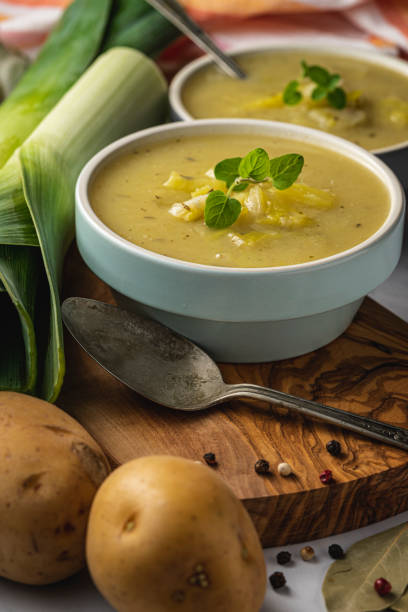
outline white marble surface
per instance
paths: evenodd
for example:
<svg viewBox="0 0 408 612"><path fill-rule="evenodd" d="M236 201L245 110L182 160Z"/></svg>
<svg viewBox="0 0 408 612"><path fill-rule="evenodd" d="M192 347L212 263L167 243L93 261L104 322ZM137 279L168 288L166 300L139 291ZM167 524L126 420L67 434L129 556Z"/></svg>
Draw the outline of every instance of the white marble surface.
<svg viewBox="0 0 408 612"><path fill-rule="evenodd" d="M408 219L406 219L406 224L404 246L402 252L401 258L397 267L391 276L386 281L370 294L371 297L406 321L408 321Z"/></svg>
<svg viewBox="0 0 408 612"><path fill-rule="evenodd" d="M268 583L264 603L260 612L325 612L326 608L321 593L321 586L326 571L332 561L327 552L329 544L338 543L346 550L352 543L408 520L408 511L371 526L329 538L277 548L266 549L265 553L268 575L275 571L283 571L287 579L287 586L274 592ZM44 587L28 587L0 579L0 612L112 612L112 608L99 594L93 585L86 571L56 585ZM402 318L408 321L408 240L405 246L399 265L391 277L371 294L373 298ZM279 566L276 562L276 553L283 549L292 552L293 562L287 566ZM306 543L312 545L316 553L316 557L313 561L305 562L299 557L299 552ZM229 612L240 612L238 609Z"/></svg>

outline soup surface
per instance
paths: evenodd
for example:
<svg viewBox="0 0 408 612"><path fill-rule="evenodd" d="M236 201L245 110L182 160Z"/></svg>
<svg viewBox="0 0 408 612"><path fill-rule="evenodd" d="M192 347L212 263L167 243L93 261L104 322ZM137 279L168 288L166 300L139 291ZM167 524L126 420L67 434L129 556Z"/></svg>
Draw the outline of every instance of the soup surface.
<svg viewBox="0 0 408 612"><path fill-rule="evenodd" d="M262 136L221 134L184 137L139 148L113 159L97 172L90 186L90 202L96 214L105 225L124 238L146 249L171 257L197 263L233 267L256 267L279 266L313 261L347 249L361 242L374 233L384 221L389 211L389 197L383 183L370 171L340 154L300 142ZM225 182L214 179L211 170L217 162L227 158L244 156L257 147L263 147L272 158L288 153L299 153L305 157L304 167L296 183L288 189L280 192L267 183L253 185L232 196L241 202L242 210L237 221L225 229L211 229L204 223L203 214L207 194L213 189L226 189Z"/></svg>
<svg viewBox="0 0 408 612"><path fill-rule="evenodd" d="M304 52L265 52L237 56L238 61L248 75L247 79L241 80L228 77L213 65L201 69L187 81L183 91L183 104L194 118L228 117L246 117L273 120L299 124L327 131L347 139L369 150L378 149L408 140L408 78L397 72L372 63L350 58ZM347 106L339 110L329 105L327 99L313 100L310 95L315 86L309 79L302 77L301 61L321 66L330 72L339 74L341 78L339 84L345 90L347 97ZM297 104L291 105L283 103L282 92L291 80L298 80L304 98Z"/></svg>

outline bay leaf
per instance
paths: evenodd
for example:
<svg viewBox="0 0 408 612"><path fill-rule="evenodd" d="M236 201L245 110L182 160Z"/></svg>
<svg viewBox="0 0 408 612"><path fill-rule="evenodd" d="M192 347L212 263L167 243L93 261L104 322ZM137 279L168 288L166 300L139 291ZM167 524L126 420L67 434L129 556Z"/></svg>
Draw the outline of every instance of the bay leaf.
<svg viewBox="0 0 408 612"><path fill-rule="evenodd" d="M350 547L344 559L336 561L329 567L324 580L322 590L328 612L377 612L389 609L394 609L394 604L406 606L405 595L406 588L408 584L408 523L393 528L360 541ZM373 588L375 580L381 577L385 578L392 583L392 592L384 597L380 597ZM398 611L408 612L408 607L401 607Z"/></svg>
<svg viewBox="0 0 408 612"><path fill-rule="evenodd" d="M404 593L400 599L396 602L392 604L392 612L408 612L408 589L406 589Z"/></svg>

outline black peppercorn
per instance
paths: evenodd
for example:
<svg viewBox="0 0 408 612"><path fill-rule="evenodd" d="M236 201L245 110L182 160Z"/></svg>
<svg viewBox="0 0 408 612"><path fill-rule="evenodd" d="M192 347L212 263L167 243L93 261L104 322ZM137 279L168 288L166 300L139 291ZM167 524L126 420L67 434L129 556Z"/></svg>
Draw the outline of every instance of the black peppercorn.
<svg viewBox="0 0 408 612"><path fill-rule="evenodd" d="M333 544L329 546L328 551L329 555L334 559L339 560L337 559L342 559L346 556L341 546L337 544Z"/></svg>
<svg viewBox="0 0 408 612"><path fill-rule="evenodd" d="M217 466L217 462L215 454L211 452L210 452L203 454L203 457L208 466L213 466L211 467Z"/></svg>
<svg viewBox="0 0 408 612"><path fill-rule="evenodd" d="M278 564L284 565L290 562L291 560L291 553L287 551L282 551L277 554L276 559Z"/></svg>
<svg viewBox="0 0 408 612"><path fill-rule="evenodd" d="M278 589L282 587L286 584L286 579L283 573L281 572L273 572L269 577L269 581L273 589Z"/></svg>
<svg viewBox="0 0 408 612"><path fill-rule="evenodd" d="M326 448L329 453L333 456L338 457L341 453L341 447L340 443L336 440L331 440L326 444Z"/></svg>
<svg viewBox="0 0 408 612"><path fill-rule="evenodd" d="M267 460L263 459L259 459L255 464L255 471L260 474L265 474L269 472L270 466L269 462Z"/></svg>

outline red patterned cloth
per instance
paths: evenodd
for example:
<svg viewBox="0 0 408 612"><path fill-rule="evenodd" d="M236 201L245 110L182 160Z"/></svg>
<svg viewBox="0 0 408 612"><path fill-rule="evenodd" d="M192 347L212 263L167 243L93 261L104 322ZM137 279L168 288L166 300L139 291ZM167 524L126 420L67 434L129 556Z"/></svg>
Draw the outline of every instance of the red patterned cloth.
<svg viewBox="0 0 408 612"><path fill-rule="evenodd" d="M355 44L378 47L395 52L399 49L408 53L408 0L185 0L181 0L182 4L199 20L224 48L228 49L250 44L254 42L277 40L290 36L330 39L334 44L337 38L346 39ZM36 51L71 0L0 0L0 41L7 46L19 48L31 53ZM184 54L184 60L199 53L191 46L182 41L168 51L167 61L174 61L174 54Z"/></svg>

